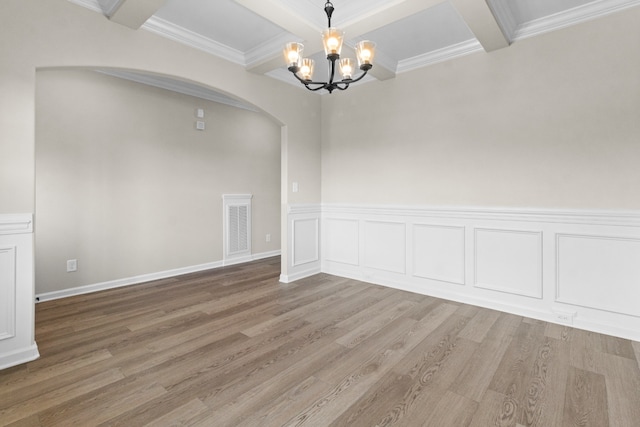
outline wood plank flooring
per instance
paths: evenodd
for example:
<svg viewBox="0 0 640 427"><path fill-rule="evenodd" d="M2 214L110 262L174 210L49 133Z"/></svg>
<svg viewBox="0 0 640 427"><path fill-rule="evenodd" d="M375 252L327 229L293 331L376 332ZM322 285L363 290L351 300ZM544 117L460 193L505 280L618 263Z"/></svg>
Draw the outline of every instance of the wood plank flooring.
<svg viewBox="0 0 640 427"><path fill-rule="evenodd" d="M42 358L31 363L0 371L0 426L428 426L432 427L553 426L637 427L640 423L640 343L322 274L290 284L278 283L280 258L271 259L182 276L129 287L38 304L36 308L36 338Z"/></svg>

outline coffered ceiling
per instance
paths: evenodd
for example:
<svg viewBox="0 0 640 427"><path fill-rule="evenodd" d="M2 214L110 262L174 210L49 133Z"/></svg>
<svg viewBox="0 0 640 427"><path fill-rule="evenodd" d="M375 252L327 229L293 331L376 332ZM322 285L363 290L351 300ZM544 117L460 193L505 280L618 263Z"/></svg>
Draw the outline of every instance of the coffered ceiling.
<svg viewBox="0 0 640 427"><path fill-rule="evenodd" d="M483 54L499 49L506 49L520 40L640 5L639 0L332 0L335 10L332 23L346 32L346 55L355 57L351 48L359 40L368 39L378 43L374 68L363 81L391 79L404 72L470 54ZM241 65L248 71L263 74L302 87L286 70L282 57L282 48L287 41L299 41L305 44L305 55L316 59L318 77L327 72L319 34L327 25L324 9L325 0L68 0L104 15L107 19L140 31L150 31Z"/></svg>

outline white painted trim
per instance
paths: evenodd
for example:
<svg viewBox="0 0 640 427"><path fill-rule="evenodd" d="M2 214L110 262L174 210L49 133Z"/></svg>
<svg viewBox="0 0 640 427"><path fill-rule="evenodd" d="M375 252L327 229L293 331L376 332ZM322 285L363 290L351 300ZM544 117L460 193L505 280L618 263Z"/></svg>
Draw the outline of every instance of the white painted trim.
<svg viewBox="0 0 640 427"><path fill-rule="evenodd" d="M491 208L462 206L458 207L438 206L373 205L322 204L322 214L343 214L389 216L407 216L423 218L470 219L505 221L532 222L595 225L607 225L627 227L640 227L640 211L610 211L588 210L562 210L550 209L501 207Z"/></svg>
<svg viewBox="0 0 640 427"><path fill-rule="evenodd" d="M0 217L0 235L28 234L33 232L33 214L2 214Z"/></svg>
<svg viewBox="0 0 640 427"><path fill-rule="evenodd" d="M251 199L253 198L252 194L223 194L222 197L223 200L240 200Z"/></svg>
<svg viewBox="0 0 640 427"><path fill-rule="evenodd" d="M635 317L640 317L639 314L616 308L609 304L600 302L600 306L591 305L572 300L561 296L562 284L560 279L561 275L560 273L561 259L560 242L563 237L578 239L609 240L610 241L623 241L640 243L640 238L633 238L625 236L598 235L590 234L563 233L555 233L555 249L556 263L557 267L555 272L556 290L554 297L556 302L573 306L582 307L598 310L610 311L611 313L622 314Z"/></svg>
<svg viewBox="0 0 640 427"><path fill-rule="evenodd" d="M620 239L635 242L640 241L640 211L562 210L554 209L379 205L323 204L321 217L323 222L332 220L357 221L360 225L359 242L360 254L367 248L367 230L362 230L362 224L374 221L406 223L409 230L418 224L465 227L465 271L469 272L460 286L449 286L447 281L415 275L415 254L413 236L409 231L406 247L407 272L380 271L362 264L354 265L337 262L328 258L326 251L321 254L321 268L323 273L347 277L418 293L486 307L542 320L636 340L640 340L640 312L632 306L607 306L607 301L586 306L558 297L558 270L571 259L559 260L556 235L592 235L598 238ZM514 284L513 289L496 289L498 285L503 286L518 278L512 271L502 272L499 261L487 264L489 274L479 278L475 269L477 250L474 230L491 230L530 234L532 238L515 239L516 258L527 270L527 284ZM620 248L620 267L603 257L603 266L618 291L618 301L626 295L636 295L634 284L637 280L635 264L636 246ZM340 243L340 235L330 235L321 225L321 241L328 246ZM564 320L558 313L576 313L568 320ZM492 283L491 277L504 277L505 281ZM590 256L598 263L597 246ZM580 270L570 276L579 278ZM446 244L448 240L443 240L434 244ZM610 280L604 276L598 283ZM482 285L487 281L495 286ZM455 260L452 253L447 260ZM605 241L603 251L608 247Z"/></svg>
<svg viewBox="0 0 640 427"><path fill-rule="evenodd" d="M36 295L36 302L44 302L74 296L139 284L148 282L206 270L219 268L225 266L254 261L281 255L281 250L255 254L248 257L244 257L242 261L232 260L226 263L222 261L218 261L192 266L179 268L155 273L151 273L89 285L57 291L39 294Z"/></svg>
<svg viewBox="0 0 640 427"><path fill-rule="evenodd" d="M422 223L418 222L412 224L411 230L412 250L412 276L420 278L433 280L464 286L466 282L467 273L466 270L466 251L464 250L466 247L466 227L458 225L446 225ZM455 278L439 277L416 274L416 240L415 238L416 228L447 229L461 231L461 241L463 250L461 256L460 263L462 271L462 281L456 280Z"/></svg>
<svg viewBox="0 0 640 427"><path fill-rule="evenodd" d="M330 274L400 290L443 299L490 309L566 326L567 325L557 321L553 313L543 309L534 308L521 304L505 303L490 299L473 296L454 290L457 288L433 288L425 289L410 283L378 276L374 278L351 272L326 271L323 269L322 273ZM640 342L640 333L637 329L625 327L618 324L599 322L577 317L571 327L624 338Z"/></svg>
<svg viewBox="0 0 640 427"><path fill-rule="evenodd" d="M95 69L96 72L107 75L167 90L234 107L259 113L259 109L251 105L222 94L220 94L213 90L201 87L197 87L197 85L184 83L178 80L165 78L159 78L152 75L113 69Z"/></svg>
<svg viewBox="0 0 640 427"><path fill-rule="evenodd" d="M35 343L30 346L26 348L21 348L21 349L11 353L2 354L2 357L0 357L0 370L32 361L38 359L40 355L36 344Z"/></svg>
<svg viewBox="0 0 640 427"><path fill-rule="evenodd" d="M480 51L484 51L484 49L478 40L474 38L460 43L442 48L409 58L398 61L397 70L398 74L441 62L450 60Z"/></svg>
<svg viewBox="0 0 640 427"><path fill-rule="evenodd" d="M7 293L7 300L2 301L2 316L9 315L7 328L3 333L3 338L0 342L0 369L12 366L33 360L39 357L37 347L34 340L35 320L33 299L34 292L33 231L33 214L0 214L0 247L7 251L8 260L12 270L6 282L0 283L0 286L8 286Z"/></svg>
<svg viewBox="0 0 640 427"><path fill-rule="evenodd" d="M583 22L599 18L625 9L640 5L640 0L602 0L590 3L549 16L524 23L518 26L513 33L512 40L514 41L536 36L542 34L577 24Z"/></svg>
<svg viewBox="0 0 640 427"><path fill-rule="evenodd" d="M1 307L0 316L5 317L6 326L6 330L0 330L0 341L7 339L10 339L16 336L16 302L17 276L16 271L17 267L16 263L17 251L17 245L8 245L4 246L0 243L0 256L3 256L3 253L7 254L9 263L11 266L8 276L8 282L4 283L0 282L0 287L4 287L6 284L6 299L0 302L0 309Z"/></svg>
<svg viewBox="0 0 640 427"><path fill-rule="evenodd" d="M298 271L294 273L286 275L282 274L280 276L279 281L283 283L291 283L304 278L319 274L322 272L320 266L318 266L304 270Z"/></svg>
<svg viewBox="0 0 640 427"><path fill-rule="evenodd" d="M474 279L473 286L479 288L487 290L502 292L514 295L522 296L539 299L543 299L543 235L542 231L515 230L498 228L473 227L474 239ZM481 283L478 279L478 236L479 232L488 232L512 234L532 235L537 237L537 259L535 260L537 265L537 276L536 281L537 287L536 292L532 293L524 292L517 292L511 289L488 283Z"/></svg>
<svg viewBox="0 0 640 427"><path fill-rule="evenodd" d="M243 52L196 33L160 18L152 16L141 28L177 42L214 55L236 64L246 66L245 56Z"/></svg>
<svg viewBox="0 0 640 427"><path fill-rule="evenodd" d="M245 52L244 56L245 58L245 66L249 68L263 61L269 60L276 56L280 56L284 45L289 42L295 41L302 42L303 40L293 34L287 33L282 33Z"/></svg>
<svg viewBox="0 0 640 427"><path fill-rule="evenodd" d="M320 214L322 211L322 206L318 204L299 204L295 205L288 205L287 210L287 214Z"/></svg>
<svg viewBox="0 0 640 427"><path fill-rule="evenodd" d="M297 218L292 220L291 235L292 246L293 250L292 255L292 266L294 267L319 261L320 259L318 243L320 241L319 226L320 219L319 218ZM307 259L297 259L296 256L295 246L296 238L296 223L300 222L313 222L315 234L315 242L314 249L313 253L311 257Z"/></svg>

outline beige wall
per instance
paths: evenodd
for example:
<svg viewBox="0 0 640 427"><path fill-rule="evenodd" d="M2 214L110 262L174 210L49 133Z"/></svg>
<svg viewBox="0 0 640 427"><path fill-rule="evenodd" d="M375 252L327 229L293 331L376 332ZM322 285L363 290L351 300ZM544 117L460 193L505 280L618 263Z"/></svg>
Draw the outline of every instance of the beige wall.
<svg viewBox="0 0 640 427"><path fill-rule="evenodd" d="M266 115L223 105L107 76L90 71L56 69L37 72L36 104L36 293L44 293L222 260L222 194L253 193L252 249L255 254L280 250L280 126ZM198 131L194 128L196 107L205 109L206 131ZM67 259L78 259L78 272L66 273ZM266 243L266 233L271 234L271 242Z"/></svg>
<svg viewBox="0 0 640 427"><path fill-rule="evenodd" d="M392 80L359 86L341 94L323 97L322 203L344 203L495 206L561 208L640 209L640 57L638 53L640 8L632 8L620 13L515 43L510 47L487 54L479 53L403 74Z"/></svg>
<svg viewBox="0 0 640 427"><path fill-rule="evenodd" d="M143 30L135 31L110 21L105 17L64 0L3 0L0 4L0 144L0 213L34 213L35 203L34 131L35 127L35 89L37 69L59 67L109 67L152 72L202 84L220 90L251 103L267 113L283 126L282 169L282 206L292 203L318 203L320 199L320 148L319 97L271 78L246 72L242 67ZM291 193L291 184L299 181L300 192ZM285 246L283 261L287 258ZM283 228L283 236L288 232Z"/></svg>

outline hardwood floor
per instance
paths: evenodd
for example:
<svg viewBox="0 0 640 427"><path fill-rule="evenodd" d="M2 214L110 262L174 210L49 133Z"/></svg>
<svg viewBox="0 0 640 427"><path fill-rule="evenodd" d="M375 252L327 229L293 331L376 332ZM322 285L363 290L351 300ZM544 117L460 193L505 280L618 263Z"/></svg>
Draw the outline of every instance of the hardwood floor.
<svg viewBox="0 0 640 427"><path fill-rule="evenodd" d="M576 426L619 427L640 425L640 343L322 274L290 284L278 283L280 258L271 259L148 283L135 286L38 304L36 310L36 337L42 357L36 361L0 372L0 425L21 426L313 426Z"/></svg>

